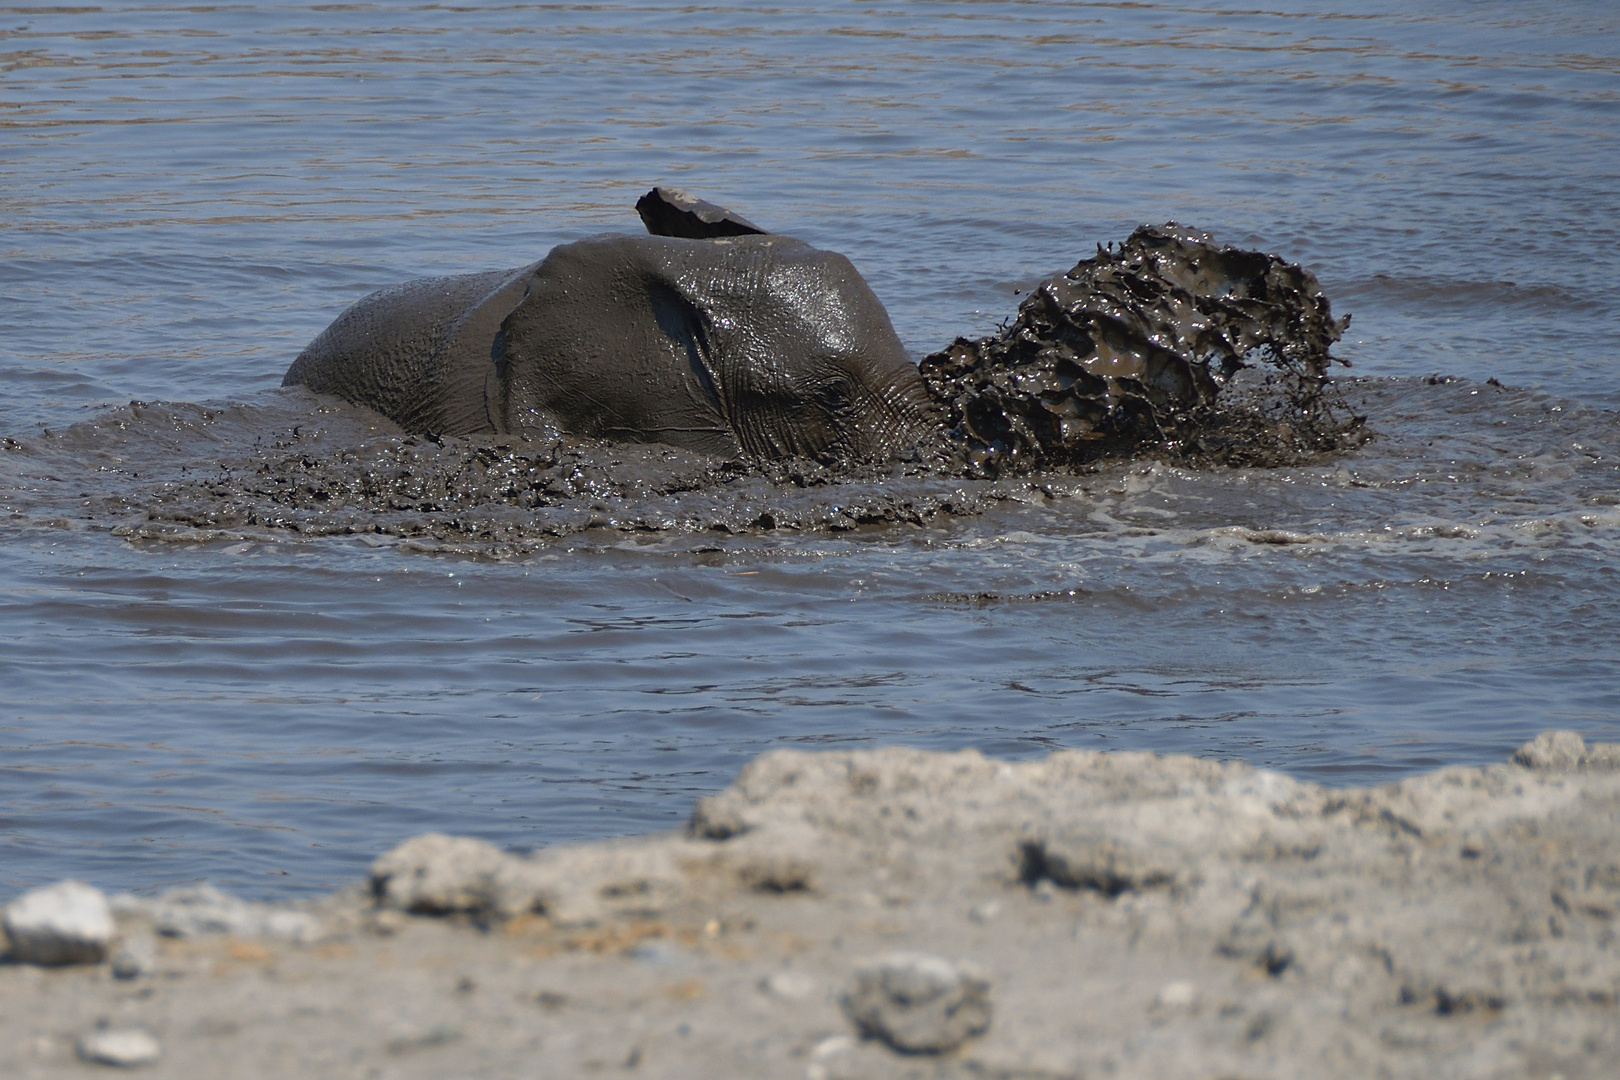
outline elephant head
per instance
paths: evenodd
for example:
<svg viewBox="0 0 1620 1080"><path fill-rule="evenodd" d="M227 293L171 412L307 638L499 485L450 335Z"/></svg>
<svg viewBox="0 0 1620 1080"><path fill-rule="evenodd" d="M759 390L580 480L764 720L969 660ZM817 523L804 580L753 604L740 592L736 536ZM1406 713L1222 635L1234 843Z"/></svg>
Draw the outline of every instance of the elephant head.
<svg viewBox="0 0 1620 1080"><path fill-rule="evenodd" d="M932 401L879 301L847 259L784 236L757 234L702 239L608 235L558 247L531 272L522 298L500 324L485 400L493 427L507 432L550 423L577 435L664 443L712 453L827 459L886 457L915 445L940 428Z"/></svg>

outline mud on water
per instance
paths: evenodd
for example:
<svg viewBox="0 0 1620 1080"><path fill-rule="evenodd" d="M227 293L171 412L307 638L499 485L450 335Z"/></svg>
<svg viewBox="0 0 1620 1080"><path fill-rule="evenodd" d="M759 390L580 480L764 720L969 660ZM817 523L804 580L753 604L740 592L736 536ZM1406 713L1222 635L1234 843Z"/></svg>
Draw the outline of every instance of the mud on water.
<svg viewBox="0 0 1620 1080"><path fill-rule="evenodd" d="M923 524L942 515L978 514L995 501L1039 497L1039 484L968 481L907 466L830 469L811 462L752 464L654 445L628 445L558 437L487 442L381 434L353 444L302 424L254 456L206 478L175 483L153 493L145 522L119 530L131 538L192 540L227 537L249 530L289 530L303 535L366 534L396 538L416 545L499 557L524 553L571 534L602 528L634 533L711 531L737 533L779 529L845 531L868 525Z"/></svg>

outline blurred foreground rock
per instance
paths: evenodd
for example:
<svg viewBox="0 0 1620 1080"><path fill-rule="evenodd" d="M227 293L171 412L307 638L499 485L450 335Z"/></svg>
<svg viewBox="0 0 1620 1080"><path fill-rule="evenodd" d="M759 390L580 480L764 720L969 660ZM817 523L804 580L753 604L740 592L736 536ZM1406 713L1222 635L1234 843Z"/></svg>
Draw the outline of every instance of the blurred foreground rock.
<svg viewBox="0 0 1620 1080"><path fill-rule="evenodd" d="M904 1053L937 1054L954 1050L970 1037L984 1033L991 1020L990 984L974 966L954 964L942 957L912 953L895 953L857 968L853 984L841 1000L844 1011L859 1032Z"/></svg>
<svg viewBox="0 0 1620 1080"><path fill-rule="evenodd" d="M65 881L30 891L5 907L3 923L10 945L9 959L19 962L50 965L100 962L104 957L116 930L107 900L99 890L78 881Z"/></svg>
<svg viewBox="0 0 1620 1080"><path fill-rule="evenodd" d="M161 1058L161 1047L149 1033L139 1029L111 1029L93 1032L80 1040L78 1048L79 1056L87 1062L126 1068L133 1068L154 1063Z"/></svg>
<svg viewBox="0 0 1620 1080"><path fill-rule="evenodd" d="M112 898L113 909L121 916L149 922L155 932L166 937L183 938L220 934L253 937L261 936L308 944L320 939L325 930L317 918L305 911L245 901L204 882L200 885L172 888L152 899L123 893Z"/></svg>
<svg viewBox="0 0 1620 1080"><path fill-rule="evenodd" d="M1065 751L1023 764L909 750L767 754L695 810L688 831L512 855L466 837L417 836L376 860L369 883L299 909L249 904L210 890L176 890L154 900L114 899L129 977L114 980L106 966L0 965L0 1076L75 1076L91 1030L143 1031L164 1049L144 1076L531 1076L969 1077L1610 1077L1620 1074L1620 752L1565 732L1540 735L1501 766L1450 768L1381 788L1333 790L1241 765L1186 758Z"/></svg>

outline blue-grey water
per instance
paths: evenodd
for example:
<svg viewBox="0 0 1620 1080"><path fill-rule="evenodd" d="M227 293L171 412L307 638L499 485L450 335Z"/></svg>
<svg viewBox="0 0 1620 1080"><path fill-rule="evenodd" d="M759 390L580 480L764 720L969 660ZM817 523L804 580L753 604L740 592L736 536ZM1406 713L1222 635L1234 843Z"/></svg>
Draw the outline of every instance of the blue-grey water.
<svg viewBox="0 0 1620 1080"><path fill-rule="evenodd" d="M520 847L669 827L753 755L772 748L907 743L1025 757L1056 747L1141 748L1238 758L1328 783L1370 783L1449 763L1489 762L1549 725L1620 739L1620 8L1606 1L1036 3L469 3L0 5L0 436L0 694L0 893L67 875L139 889L206 878L252 896L333 888L402 836L434 828ZM485 559L293 534L189 544L128 541L98 500L140 462L205 462L303 405L276 388L291 358L341 309L370 290L411 277L522 265L583 234L640 230L630 206L654 182L683 187L855 260L917 355L1009 317L1021 291L1143 222L1182 221L1307 264L1354 323L1340 350L1377 438L1359 452L1314 468L1197 473L1144 462L1104 469L1079 496L1010 505L980 517L832 534L705 537L588 532L517 559Z"/></svg>

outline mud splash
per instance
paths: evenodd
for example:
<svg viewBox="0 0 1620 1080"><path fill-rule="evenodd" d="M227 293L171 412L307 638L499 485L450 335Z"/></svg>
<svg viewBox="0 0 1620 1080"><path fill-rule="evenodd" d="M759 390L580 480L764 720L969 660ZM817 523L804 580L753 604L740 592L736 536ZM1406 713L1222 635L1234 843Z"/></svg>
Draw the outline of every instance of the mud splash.
<svg viewBox="0 0 1620 1080"><path fill-rule="evenodd" d="M963 446L971 470L981 475L1080 466L1102 459L1156 452L1216 464L1283 464L1357 445L1363 419L1346 412L1329 391L1330 347L1348 327L1349 317L1337 319L1313 274L1274 255L1217 245L1208 234L1172 223L1137 228L1117 250L1111 245L1067 272L1043 281L1021 305L1016 318L991 337L958 340L920 363L929 391L948 411L952 438ZM1240 371L1259 363L1268 377L1246 381L1239 393L1222 394Z"/></svg>

